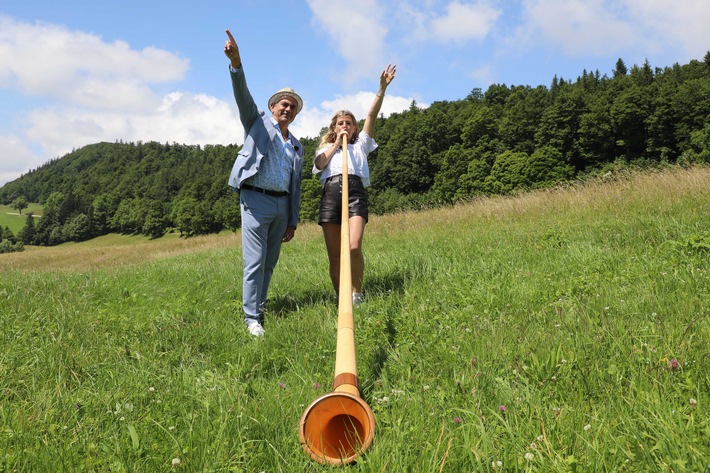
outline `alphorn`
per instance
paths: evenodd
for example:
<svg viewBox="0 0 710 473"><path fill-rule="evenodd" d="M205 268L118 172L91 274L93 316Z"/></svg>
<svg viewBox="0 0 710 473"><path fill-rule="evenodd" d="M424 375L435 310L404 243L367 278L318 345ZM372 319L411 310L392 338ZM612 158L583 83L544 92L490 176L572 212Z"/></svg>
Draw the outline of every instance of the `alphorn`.
<svg viewBox="0 0 710 473"><path fill-rule="evenodd" d="M375 431L375 420L371 408L360 396L356 363L354 327L349 229L347 136L343 136L342 141L343 158L342 171L342 192L340 270L336 356L333 391L318 398L307 407L300 420L299 427L300 442L305 452L315 461L337 465L343 465L351 463L371 445Z"/></svg>

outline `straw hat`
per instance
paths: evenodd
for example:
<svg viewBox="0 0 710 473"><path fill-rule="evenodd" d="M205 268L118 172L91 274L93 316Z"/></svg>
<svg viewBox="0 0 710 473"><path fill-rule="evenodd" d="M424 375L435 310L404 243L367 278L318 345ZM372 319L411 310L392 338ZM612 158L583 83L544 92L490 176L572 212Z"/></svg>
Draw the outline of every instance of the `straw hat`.
<svg viewBox="0 0 710 473"><path fill-rule="evenodd" d="M299 113L303 107L303 102L300 96L291 88L283 88L278 91L269 98L268 105L270 110L271 105L277 101L279 97L283 96L287 96L295 100L297 104L297 113Z"/></svg>

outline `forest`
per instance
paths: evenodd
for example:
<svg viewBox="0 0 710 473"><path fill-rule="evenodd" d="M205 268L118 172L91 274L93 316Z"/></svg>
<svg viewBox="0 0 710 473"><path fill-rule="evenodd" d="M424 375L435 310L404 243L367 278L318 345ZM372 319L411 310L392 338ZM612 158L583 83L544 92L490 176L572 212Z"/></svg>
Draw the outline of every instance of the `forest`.
<svg viewBox="0 0 710 473"><path fill-rule="evenodd" d="M463 100L435 102L425 109L413 102L407 111L379 118L375 136L380 148L371 154L370 212L378 214L407 209L432 208L482 196L508 194L555 186L625 166L690 165L710 163L710 50L702 60L655 69L648 62L628 68L620 58L609 75L585 70L573 81L555 76L549 86L491 84L485 92L475 87ZM239 146L106 142L89 145L49 162L0 188L0 203L30 202L43 204L43 217L35 220L30 214L23 230L12 238L12 244L55 245L69 241L80 241L110 233L141 234L156 238L174 230L187 237L240 228L239 196L227 186L227 178ZM317 217L321 186L310 165L319 137L302 138L306 156L303 172L301 221L312 221Z"/></svg>

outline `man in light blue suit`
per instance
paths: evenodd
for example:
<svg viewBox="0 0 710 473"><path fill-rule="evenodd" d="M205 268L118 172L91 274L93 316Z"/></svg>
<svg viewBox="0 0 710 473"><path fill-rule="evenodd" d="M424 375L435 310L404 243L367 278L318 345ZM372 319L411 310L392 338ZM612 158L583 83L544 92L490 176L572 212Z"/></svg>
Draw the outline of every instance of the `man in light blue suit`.
<svg viewBox="0 0 710 473"><path fill-rule="evenodd" d="M246 325L251 334L258 337L264 334L264 310L269 284L280 253L281 243L290 241L293 237L298 221L300 206L300 191L303 162L303 146L287 129L303 107L302 99L290 88L281 89L269 99L268 105L271 115L259 111L248 89L237 44L229 30L225 30L228 36L224 49L225 55L230 59L230 72L234 95L245 132L245 141L235 160L228 184L240 193L242 248L244 264L243 275L243 308Z"/></svg>

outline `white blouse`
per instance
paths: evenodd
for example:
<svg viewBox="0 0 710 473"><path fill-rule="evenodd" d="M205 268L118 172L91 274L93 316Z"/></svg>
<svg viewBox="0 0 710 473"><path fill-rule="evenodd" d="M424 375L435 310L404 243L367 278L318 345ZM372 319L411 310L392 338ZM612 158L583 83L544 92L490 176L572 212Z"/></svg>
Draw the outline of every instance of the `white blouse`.
<svg viewBox="0 0 710 473"><path fill-rule="evenodd" d="M360 132L354 144L348 144L348 175L358 175L362 180L364 186L368 187L370 183L369 170L367 158L370 152L374 151L378 146L372 137L363 132ZM342 174L342 149L339 148L324 169L321 171L316 168L314 163L312 172L315 174L322 172L320 179L321 184L325 184L325 182L328 177ZM315 152L317 157L333 144L329 144Z"/></svg>

